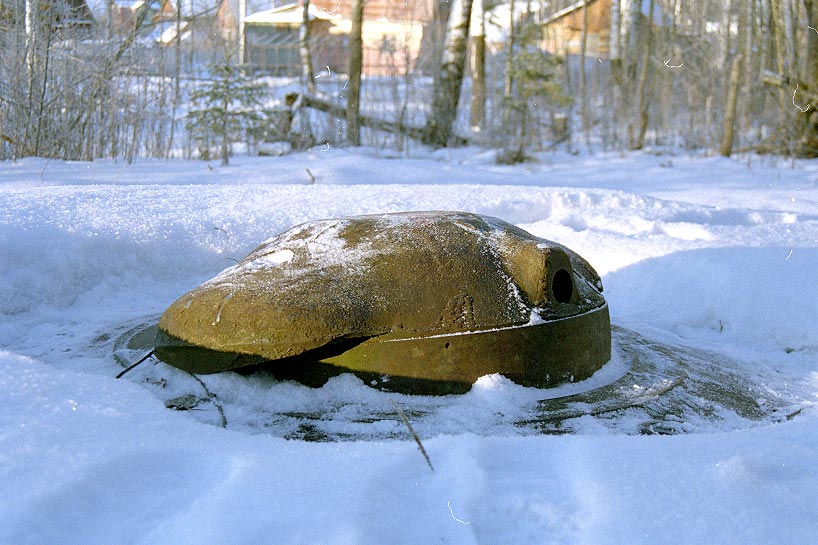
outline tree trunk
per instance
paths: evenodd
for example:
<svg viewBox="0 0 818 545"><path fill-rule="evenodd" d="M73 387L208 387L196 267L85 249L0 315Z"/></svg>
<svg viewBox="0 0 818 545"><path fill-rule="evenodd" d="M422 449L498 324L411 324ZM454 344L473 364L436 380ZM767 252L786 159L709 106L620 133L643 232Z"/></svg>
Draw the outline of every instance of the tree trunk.
<svg viewBox="0 0 818 545"><path fill-rule="evenodd" d="M443 43L446 33L447 19L445 16L445 11L441 8L442 0L432 0L432 5L431 48L430 52L431 60L428 64L428 69L430 73L437 73L440 68L440 63L443 51ZM447 4L449 0L445 0Z"/></svg>
<svg viewBox="0 0 818 545"><path fill-rule="evenodd" d="M509 5L509 35L507 49L504 84L504 96L507 98L511 96L513 88L513 61L515 41L515 0L510 0Z"/></svg>
<svg viewBox="0 0 818 545"><path fill-rule="evenodd" d="M635 115L629 126L629 143L630 149L635 150L644 148L644 142L648 121L648 111L649 103L647 95L649 86L650 67L651 57L653 47L652 28L652 24L648 22L645 29L646 34L645 43L640 60L639 71L636 90L637 95L637 99L635 107ZM654 8L654 0L650 0L649 7L648 21L651 21Z"/></svg>
<svg viewBox="0 0 818 545"><path fill-rule="evenodd" d="M35 95L38 85L38 78L39 74L37 53L38 41L36 18L37 9L36 0L25 0L25 60L27 81L26 92L25 112L23 132L24 147L33 149L35 154L37 153L36 144L33 137L34 132L32 114L35 110Z"/></svg>
<svg viewBox="0 0 818 545"><path fill-rule="evenodd" d="M315 85L309 41L309 18L310 0L303 0L302 21L299 30L299 51L303 84L309 93L315 93Z"/></svg>
<svg viewBox="0 0 818 545"><path fill-rule="evenodd" d="M170 131L167 154L166 158L170 158L174 144L176 117L181 98L181 90L180 86L181 74L181 20L182 0L176 0L175 28L174 47L174 92L171 110ZM243 62L243 56L240 61Z"/></svg>
<svg viewBox="0 0 818 545"><path fill-rule="evenodd" d="M621 129L620 118L623 77L623 72L621 52L621 5L620 0L611 0L611 22L609 42L609 52L611 79L609 87L609 103L613 106L609 109L611 118L612 134L614 143L619 140L618 135Z"/></svg>
<svg viewBox="0 0 818 545"><path fill-rule="evenodd" d="M485 58L486 45L485 38L485 18L483 6L484 0L475 0L472 16L472 22L473 26L471 44L471 64L472 90L470 108L470 124L473 130L478 131L482 129L485 121L486 87Z"/></svg>
<svg viewBox="0 0 818 545"><path fill-rule="evenodd" d="M795 32L792 0L783 0L783 4L782 8L783 14L783 32L785 44L785 52L787 65L790 69L794 69L798 64L796 38L796 32Z"/></svg>
<svg viewBox="0 0 818 545"><path fill-rule="evenodd" d="M788 59L784 30L786 25L784 19L784 8L782 0L769 0L771 16L770 23L770 29L775 57L775 71L786 76L792 74ZM778 113L778 122L786 142L780 143L782 147L791 147L793 135L791 129L790 97L786 89L781 89L777 95L779 104Z"/></svg>
<svg viewBox="0 0 818 545"><path fill-rule="evenodd" d="M580 73L579 88L581 103L581 119L586 146L590 146L590 132L588 114L587 80L585 62L587 46L588 10L588 0L584 0L582 8L583 12L581 32L580 49Z"/></svg>
<svg viewBox="0 0 818 545"><path fill-rule="evenodd" d="M609 58L612 62L621 60L621 30L620 21L621 17L620 4L620 0L611 0L610 26L609 47Z"/></svg>
<svg viewBox="0 0 818 545"><path fill-rule="evenodd" d="M722 16L721 25L722 37L720 66L726 74L730 62L732 39L731 29L732 21L732 14L733 0L725 0L722 4Z"/></svg>
<svg viewBox="0 0 818 545"><path fill-rule="evenodd" d="M239 11L238 18L239 16L238 27L238 44L239 48L238 55L238 61L239 65L243 65L247 64L246 55L246 26L245 22L247 13L247 0L239 0L238 5ZM177 0L177 2L181 2L181 0Z"/></svg>
<svg viewBox="0 0 818 545"><path fill-rule="evenodd" d="M744 37L743 53L746 64L744 71L744 83L745 93L749 96L750 90L753 84L753 75L756 73L752 64L758 60L754 58L754 17L753 0L741 0L741 11L743 15Z"/></svg>
<svg viewBox="0 0 818 545"><path fill-rule="evenodd" d="M364 6L364 0L353 0L352 9L352 25L350 35L350 60L346 119L347 125L347 141L354 146L360 146L360 130L359 119L361 79L363 54L362 47L362 30Z"/></svg>
<svg viewBox="0 0 818 545"><path fill-rule="evenodd" d="M629 127L630 150L638 150L644 148L644 142L648 121L648 102L647 98L648 80L650 64L650 47L646 47L643 52L637 85L637 101L635 109L636 114Z"/></svg>
<svg viewBox="0 0 818 545"><path fill-rule="evenodd" d="M722 156L727 157L731 156L734 137L734 122L736 114L738 93L741 71L742 55L738 54L733 59L724 117L722 128L722 136L719 151Z"/></svg>
<svg viewBox="0 0 818 545"><path fill-rule="evenodd" d="M37 0L25 0L25 24L26 46L27 53L32 50L36 32L36 16L38 8L36 4Z"/></svg>
<svg viewBox="0 0 818 545"><path fill-rule="evenodd" d="M228 111L232 102L232 93L231 84L228 77L226 77L223 99L221 106L222 110L222 124L220 129L221 135L221 165L226 167L229 163L229 153L230 149Z"/></svg>
<svg viewBox="0 0 818 545"><path fill-rule="evenodd" d="M755 83L760 80L762 75L765 70L769 69L769 61L772 57L772 53L773 41L771 31L771 19L770 0L756 0L758 5L758 24L756 44L758 55L756 66L757 70L750 76ZM764 126L762 122L757 124L756 140L760 142L764 136ZM754 96L760 104L764 104L764 97Z"/></svg>
<svg viewBox="0 0 818 545"><path fill-rule="evenodd" d="M639 24L641 9L641 0L630 0L627 10L627 23L623 29L627 34L627 48L625 54L625 65L628 79L633 80L636 76L636 71L639 60Z"/></svg>
<svg viewBox="0 0 818 545"><path fill-rule="evenodd" d="M434 83L433 97L429 117L424 128L424 144L434 147L445 147L448 143L452 134L452 128L456 115L466 58L472 0L453 0L441 66Z"/></svg>
<svg viewBox="0 0 818 545"><path fill-rule="evenodd" d="M804 4L806 9L808 30L807 35L806 68L805 79L810 88L814 92L818 92L818 0L804 0Z"/></svg>
<svg viewBox="0 0 818 545"><path fill-rule="evenodd" d="M786 41L784 35L785 29L784 15L781 0L770 0L771 20L771 30L773 37L777 64L776 68L779 73L784 74L788 74L790 68L786 51Z"/></svg>
<svg viewBox="0 0 818 545"><path fill-rule="evenodd" d="M818 0L803 0L806 9L808 30L807 37L806 66L805 79L810 91L814 94L818 94ZM818 156L818 104L813 103L811 110L805 113L808 117L801 139L802 154L809 156Z"/></svg>
<svg viewBox="0 0 818 545"><path fill-rule="evenodd" d="M511 125L511 101L514 83L513 71L515 40L515 35L516 31L515 24L515 0L510 0L509 5L509 18L508 25L509 33L507 43L507 50L504 70L504 90L503 98L507 101L503 110L503 125L507 130Z"/></svg>
<svg viewBox="0 0 818 545"><path fill-rule="evenodd" d="M36 70L41 72L41 83L34 101L36 125L34 140L34 154L39 156L42 151L45 116L45 110L50 81L50 68L52 44L54 37L52 29L52 25L56 20L47 18L44 22L42 32L43 36L38 36L36 41L42 43L35 43L35 48L42 49L43 53L42 58L37 58L35 64ZM45 154L49 156L51 150ZM48 18L49 13L45 12Z"/></svg>
<svg viewBox="0 0 818 545"><path fill-rule="evenodd" d="M677 29L678 20L680 13L680 6L678 0L672 0L670 10L669 16L671 19L671 29L675 35Z"/></svg>

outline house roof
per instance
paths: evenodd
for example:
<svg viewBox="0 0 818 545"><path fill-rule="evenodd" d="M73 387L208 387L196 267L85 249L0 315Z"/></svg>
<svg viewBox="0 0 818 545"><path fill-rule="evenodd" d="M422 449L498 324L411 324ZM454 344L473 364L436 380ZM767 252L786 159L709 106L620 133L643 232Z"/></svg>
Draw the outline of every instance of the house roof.
<svg viewBox="0 0 818 545"><path fill-rule="evenodd" d="M569 5L562 9L555 12L543 20L543 24L548 24L553 22L582 8L585 3L585 0L581 0ZM598 0L588 0L588 4L589 6Z"/></svg>
<svg viewBox="0 0 818 545"><path fill-rule="evenodd" d="M581 9L585 3L585 0L580 0L552 14L544 19L542 23L547 25ZM665 17L659 2L654 2L653 14L651 18L654 24L659 26L663 25ZM647 17L650 10L650 0L641 0L640 12ZM588 5L593 4L599 0L588 0Z"/></svg>
<svg viewBox="0 0 818 545"><path fill-rule="evenodd" d="M47 8L43 7L37 9L46 9L53 10L58 24L90 24L94 19L94 15L91 9L89 9L89 4L95 0L88 2L85 0L58 0L49 4ZM4 11L8 10L11 13L24 13L28 2L23 0L0 0L0 8Z"/></svg>
<svg viewBox="0 0 818 545"><path fill-rule="evenodd" d="M181 5L181 9L183 16L189 16L203 13L214 12L222 0L179 0ZM107 0L85 0L95 18L99 19L105 15ZM272 5L272 0L247 0L247 14L249 14L267 9ZM113 5L123 8L135 10L151 0L113 0ZM230 5L232 11L238 16L239 11L238 8L240 0L226 0ZM177 0L171 0L172 7L176 8ZM156 4L162 4L161 0L153 2Z"/></svg>
<svg viewBox="0 0 818 545"><path fill-rule="evenodd" d="M177 35L176 23L172 21L162 21L153 25L149 33L141 37L141 40L152 43L169 44L173 43L176 39ZM180 27L181 33L179 34L181 41L186 41L190 36L189 25L187 21L182 21Z"/></svg>
<svg viewBox="0 0 818 545"><path fill-rule="evenodd" d="M257 12L247 16L245 20L245 24L276 25L300 25L303 18L303 8L299 5L294 3L289 5ZM324 10L319 10L310 4L309 13L310 20L320 19L329 20L335 20L341 17L338 15L330 15Z"/></svg>

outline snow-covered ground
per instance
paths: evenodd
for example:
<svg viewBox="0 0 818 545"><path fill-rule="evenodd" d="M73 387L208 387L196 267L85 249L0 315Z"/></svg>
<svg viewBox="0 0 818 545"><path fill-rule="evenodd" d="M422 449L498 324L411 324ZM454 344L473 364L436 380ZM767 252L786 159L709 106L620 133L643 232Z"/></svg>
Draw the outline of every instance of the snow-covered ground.
<svg viewBox="0 0 818 545"><path fill-rule="evenodd" d="M678 544L682 543L815 544L818 531L818 163L754 157L727 160L674 154L544 154L538 164L496 167L489 152L469 148L401 158L375 150L320 149L278 158L236 158L229 168L203 162L67 163L34 159L0 164L0 490L0 544L250 543L313 544L451 543ZM156 318L175 298L222 270L270 236L307 220L357 214L430 209L462 210L496 216L578 251L600 271L616 328L688 354L702 353L715 369L723 363L760 404L778 403L758 419L697 406L695 422L677 421L673 435L649 434L656 429L630 426L628 409L603 415L576 415L563 423L560 436L513 424L553 392L518 387L499 377L482 377L468 394L421 401L369 389L352 376L339 376L320 389L233 374L205 379L223 402L228 429L220 428L212 410L180 412L165 408L163 390L185 390L171 368L149 362L118 381L117 338ZM264 421L265 414L320 412L323 407L339 413L336 432L354 424L353 441L303 441ZM388 413L389 400L432 405L434 416L415 422L435 470L431 471L396 415L367 422L362 413ZM623 376L630 364L617 356L588 382L566 385L556 392L567 395L603 386Z"/></svg>

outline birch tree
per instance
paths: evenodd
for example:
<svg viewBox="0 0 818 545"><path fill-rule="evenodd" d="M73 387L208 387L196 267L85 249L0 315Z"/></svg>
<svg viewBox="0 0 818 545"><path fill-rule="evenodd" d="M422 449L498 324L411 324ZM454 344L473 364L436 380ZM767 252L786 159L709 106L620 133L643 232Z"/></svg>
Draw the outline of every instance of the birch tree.
<svg viewBox="0 0 818 545"><path fill-rule="evenodd" d="M304 85L308 93L315 94L315 84L309 40L310 36L309 31L309 20L310 0L303 0L302 19L299 29L299 39L298 43L301 66L301 74Z"/></svg>
<svg viewBox="0 0 818 545"><path fill-rule="evenodd" d="M486 75L485 70L486 52L485 29L485 17L484 0L474 0L472 16L471 61L472 90L470 106L470 124L473 130L482 130L485 120L486 88Z"/></svg>
<svg viewBox="0 0 818 545"><path fill-rule="evenodd" d="M726 0L723 4L721 24L722 35L721 46L721 57L720 64L724 73L728 71L730 66L732 38L732 7L735 0Z"/></svg>
<svg viewBox="0 0 818 545"><path fill-rule="evenodd" d="M609 49L609 58L612 63L621 62L621 47L620 6L620 0L611 0L610 24Z"/></svg>
<svg viewBox="0 0 818 545"><path fill-rule="evenodd" d="M636 71L639 60L639 24L641 9L641 0L628 0L627 7L625 11L626 17L621 29L625 34L626 38L625 42L627 45L625 53L625 65L627 76L632 81L636 76Z"/></svg>

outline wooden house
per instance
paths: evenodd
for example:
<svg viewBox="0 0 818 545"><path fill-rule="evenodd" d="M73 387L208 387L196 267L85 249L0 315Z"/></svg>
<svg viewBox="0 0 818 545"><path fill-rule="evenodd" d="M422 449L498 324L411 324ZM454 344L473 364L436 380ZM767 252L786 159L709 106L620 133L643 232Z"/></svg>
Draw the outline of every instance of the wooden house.
<svg viewBox="0 0 818 545"><path fill-rule="evenodd" d="M545 18L542 23L543 31L543 48L550 53L575 55L579 55L584 13L583 10L584 0L579 0ZM611 0L588 0L587 5L588 14L587 21L586 56L608 59L610 34L611 10Z"/></svg>
<svg viewBox="0 0 818 545"><path fill-rule="evenodd" d="M255 71L281 76L294 76L300 74L299 33L303 18L303 7L294 3L250 14L245 18L245 62ZM343 66L346 58L347 36L339 26L340 16L332 16L321 12L318 8L310 6L308 23L309 27L311 54L315 70L329 66L331 71L339 71Z"/></svg>
<svg viewBox="0 0 818 545"><path fill-rule="evenodd" d="M583 7L584 1L580 0L571 2L542 20L543 37L543 49L551 53L558 54L578 55L580 53L583 18ZM611 0L587 0L588 19L586 56L607 60L609 54L611 19ZM655 27L670 26L670 19L664 11L660 2L652 3L648 0L628 0L622 4L621 10L628 9L627 3L639 2L636 24L640 26L648 25Z"/></svg>
<svg viewBox="0 0 818 545"><path fill-rule="evenodd" d="M435 0L369 0L365 5L363 31L363 72L368 75L397 75L422 68L427 62L429 56L430 30L434 20ZM298 32L303 16L303 2L284 2L277 0L272 9L248 14L245 20L245 61L260 71L283 75L299 74ZM311 52L315 71L328 67L333 72L345 72L348 64L348 42L351 25L352 0L311 0L309 16Z"/></svg>
<svg viewBox="0 0 818 545"><path fill-rule="evenodd" d="M43 25L58 33L60 39L73 38L81 39L90 37L95 24L94 17L85 0L45 0L36 6L35 25ZM0 0L0 31L17 27L24 31L26 24L26 0Z"/></svg>

